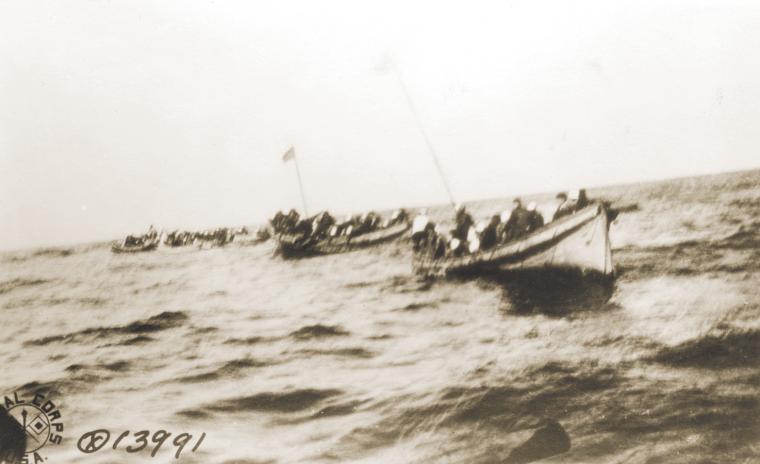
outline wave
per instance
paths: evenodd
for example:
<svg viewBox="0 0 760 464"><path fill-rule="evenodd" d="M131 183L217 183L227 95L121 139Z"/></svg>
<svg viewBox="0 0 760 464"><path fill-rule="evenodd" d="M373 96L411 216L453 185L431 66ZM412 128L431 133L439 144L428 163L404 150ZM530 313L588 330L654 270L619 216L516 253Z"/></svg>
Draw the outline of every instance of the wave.
<svg viewBox="0 0 760 464"><path fill-rule="evenodd" d="M454 426L475 422L486 423L510 429L519 429L534 426L536 418L563 416L571 412L581 411L587 407L585 396L616 388L621 381L615 369L607 367L601 368L590 366L565 366L559 363L548 363L544 366L529 371L514 382L506 385L472 388L456 387L445 389L441 397L444 402L456 401L457 405L452 414L446 418L445 423Z"/></svg>
<svg viewBox="0 0 760 464"><path fill-rule="evenodd" d="M76 253L77 250L73 248L44 248L36 251L31 254L32 257L66 257Z"/></svg>
<svg viewBox="0 0 760 464"><path fill-rule="evenodd" d="M223 343L227 344L248 345L254 345L266 340L266 337L256 336L244 338L232 338L228 339Z"/></svg>
<svg viewBox="0 0 760 464"><path fill-rule="evenodd" d="M327 406L314 413L311 417L313 419L341 416L353 414L362 404L366 403L366 401L355 400L357 401L350 401L338 404Z"/></svg>
<svg viewBox="0 0 760 464"><path fill-rule="evenodd" d="M349 460L366 455L370 450L394 445L399 436L427 435L450 436L458 444L487 441L496 434L507 439L492 442L485 456L461 458L449 455L450 450L440 449L441 456L430 457L429 461L474 462L502 462L525 439L516 437L522 432L534 430L552 421L572 421L575 416L585 417L591 409L598 406L601 398L614 397L625 381L616 368L601 366L591 362L575 364L554 361L499 380L491 378L486 385L481 376L461 384L449 386L437 392L416 396L405 395L370 404L367 409L381 413L381 418L377 422L346 431L329 454Z"/></svg>
<svg viewBox="0 0 760 464"><path fill-rule="evenodd" d="M713 240L689 240L667 245L645 246L627 246L616 251L615 257L619 274L628 280L655 275L668 275L689 276L706 273L739 273L757 270L760 246L760 226L755 224L750 227L745 225L729 235Z"/></svg>
<svg viewBox="0 0 760 464"><path fill-rule="evenodd" d="M129 346L142 344L150 342L155 341L155 339L151 337L143 335L138 335L138 336L125 340L119 345Z"/></svg>
<svg viewBox="0 0 760 464"><path fill-rule="evenodd" d="M237 375L242 371L252 368L268 366L272 363L258 361L248 358L242 358L226 362L215 370L198 374L186 376L178 378L174 381L181 383L199 383L212 381L231 377Z"/></svg>
<svg viewBox="0 0 760 464"><path fill-rule="evenodd" d="M72 364L65 368L65 371L71 373L76 373L97 370L105 370L113 372L125 372L129 370L132 365L129 361L124 361L122 360L109 363L105 363L92 366L81 364Z"/></svg>
<svg viewBox="0 0 760 464"><path fill-rule="evenodd" d="M377 285L378 282L374 281L363 281L359 282L351 282L343 285L342 287L350 290L367 288L372 286Z"/></svg>
<svg viewBox="0 0 760 464"><path fill-rule="evenodd" d="M192 331L193 334L197 334L199 335L217 332L220 328L213 326L206 326L204 327L194 327Z"/></svg>
<svg viewBox="0 0 760 464"><path fill-rule="evenodd" d="M183 312L177 312L167 311L143 320L138 320L124 326L90 328L62 335L56 335L28 341L24 343L27 346L42 346L54 343L64 343L79 342L87 338L92 338L99 339L116 335L141 335L170 329L183 325L189 317ZM148 341L144 339L138 341L136 336L131 342L140 341Z"/></svg>
<svg viewBox="0 0 760 464"><path fill-rule="evenodd" d="M734 233L716 242L715 245L719 247L737 250L757 250L760 246L760 222L754 222L749 225L743 225Z"/></svg>
<svg viewBox="0 0 760 464"><path fill-rule="evenodd" d="M0 254L0 260L4 262L15 263L21 263L36 258L44 257L53 258L61 258L82 252L76 248L42 248L42 249L19 251L13 251Z"/></svg>
<svg viewBox="0 0 760 464"><path fill-rule="evenodd" d="M305 339L340 336L347 336L351 334L339 326L333 326L318 324L315 325L305 326L291 333L290 336L297 339Z"/></svg>
<svg viewBox="0 0 760 464"><path fill-rule="evenodd" d="M11 280L0 282L0 295L8 293L16 289L27 287L39 286L53 281L45 279L23 278L17 278Z"/></svg>
<svg viewBox="0 0 760 464"><path fill-rule="evenodd" d="M427 302L418 302L410 303L402 307L392 310L395 311L415 311L423 309L434 309L438 307L438 303L433 301Z"/></svg>
<svg viewBox="0 0 760 464"><path fill-rule="evenodd" d="M373 358L376 354L363 348L356 347L354 348L348 348L325 350L318 350L314 349L304 350L300 350L296 353L311 356L317 356L321 355L345 357L350 357L366 359Z"/></svg>
<svg viewBox="0 0 760 464"><path fill-rule="evenodd" d="M415 276L395 276L390 278L386 284L381 287L381 291L389 293L400 294L425 292L433 287L435 280L431 279L420 278Z"/></svg>
<svg viewBox="0 0 760 464"><path fill-rule="evenodd" d="M113 379L114 373L126 372L129 368L129 363L116 362L96 365L95 366L73 365L66 369L66 376L55 380L37 381L32 381L15 388L11 390L19 393L19 397L31 397L38 393L46 397L64 398L70 395L79 395L90 390L99 383Z"/></svg>
<svg viewBox="0 0 760 464"><path fill-rule="evenodd" d="M182 283L173 281L173 280L162 282L157 282L149 286L135 289L132 290L132 294L136 294L135 295L146 292L150 292L166 287L178 287L183 285Z"/></svg>
<svg viewBox="0 0 760 464"><path fill-rule="evenodd" d="M167 259L166 261L155 262L135 261L129 261L114 263L109 266L109 271L118 273L128 271L148 271L164 269L175 269L183 267L182 265ZM121 255L127 259L128 255Z"/></svg>
<svg viewBox="0 0 760 464"><path fill-rule="evenodd" d="M719 334L709 334L694 340L688 341L672 347L663 347L652 357L652 361L678 367L695 367L715 369L720 369L740 367L752 367L760 365L760 330L742 330Z"/></svg>
<svg viewBox="0 0 760 464"><path fill-rule="evenodd" d="M329 398L343 394L343 391L336 389L300 389L287 392L264 392L248 396L237 397L212 403L195 409L181 411L177 414L187 417L207 417L212 413L239 413L253 411L267 412L294 413L306 410Z"/></svg>
<svg viewBox="0 0 760 464"><path fill-rule="evenodd" d="M275 464L278 462L273 459L262 460L254 459L233 459L231 460L227 460L222 462L222 464Z"/></svg>
<svg viewBox="0 0 760 464"><path fill-rule="evenodd" d="M535 432L526 442L512 450L504 462L506 464L526 464L566 452L571 449L571 441L569 436L566 431L557 421L549 420Z"/></svg>

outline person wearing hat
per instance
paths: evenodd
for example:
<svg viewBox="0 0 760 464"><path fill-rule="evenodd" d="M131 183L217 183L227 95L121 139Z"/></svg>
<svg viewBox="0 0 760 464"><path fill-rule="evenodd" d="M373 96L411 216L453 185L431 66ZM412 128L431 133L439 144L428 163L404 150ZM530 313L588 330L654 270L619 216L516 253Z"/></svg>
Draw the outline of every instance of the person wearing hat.
<svg viewBox="0 0 760 464"><path fill-rule="evenodd" d="M552 221L555 221L560 218L568 215L572 214L573 210L572 205L568 201L568 195L564 192L559 192L556 196L558 203L559 203L552 217Z"/></svg>

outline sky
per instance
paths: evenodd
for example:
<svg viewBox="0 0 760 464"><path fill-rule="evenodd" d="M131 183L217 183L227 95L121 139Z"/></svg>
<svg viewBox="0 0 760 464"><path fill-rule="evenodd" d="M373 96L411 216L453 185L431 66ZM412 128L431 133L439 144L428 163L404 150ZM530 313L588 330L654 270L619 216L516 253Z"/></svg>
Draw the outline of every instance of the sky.
<svg viewBox="0 0 760 464"><path fill-rule="evenodd" d="M146 230L149 224L168 229L260 223L279 209L301 206L294 163L281 161L284 151L294 145L310 213L327 208L341 213L448 202L421 130L426 133L457 201L760 167L760 129L760 5L753 1L591 0L462 1L458 2L373 1L29 0L0 0L0 249L12 249L112 239Z"/></svg>

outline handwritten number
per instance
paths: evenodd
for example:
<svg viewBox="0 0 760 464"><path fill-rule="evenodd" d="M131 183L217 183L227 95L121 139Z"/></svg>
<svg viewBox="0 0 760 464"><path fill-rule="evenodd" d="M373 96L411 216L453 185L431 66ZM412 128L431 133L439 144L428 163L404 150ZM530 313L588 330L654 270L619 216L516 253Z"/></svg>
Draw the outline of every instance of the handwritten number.
<svg viewBox="0 0 760 464"><path fill-rule="evenodd" d="M187 443L192 439L192 435L187 433L183 433L176 436L173 442L174 445L178 447L177 451L175 455L175 459L179 459L181 453Z"/></svg>
<svg viewBox="0 0 760 464"><path fill-rule="evenodd" d="M81 436L77 444L78 449L82 452L88 454L93 453L101 449L107 443L110 438L110 431L103 429L100 429L92 431L86 433Z"/></svg>
<svg viewBox="0 0 760 464"><path fill-rule="evenodd" d="M200 446L204 439L206 435L204 431L196 444L192 449L193 454Z"/></svg>
<svg viewBox="0 0 760 464"><path fill-rule="evenodd" d="M124 432L114 441L114 442L111 449L116 450L118 445L125 437L129 435L130 431L128 430Z"/></svg>
<svg viewBox="0 0 760 464"><path fill-rule="evenodd" d="M126 447L125 450L129 453L136 453L146 449L149 445L148 438L155 445L150 454L151 458L155 457L162 446L168 441L173 434L162 429L157 431L151 436L149 430L144 430L134 433L135 443ZM82 435L77 443L78 449L83 453L88 454L96 452L105 446L108 442L110 438L110 432L104 429L93 430ZM177 448L175 455L175 459L179 459L182 452L189 443L193 439L193 435L188 433L181 433L175 437L171 443ZM112 444L112 449L115 451L122 441L130 435L130 431L128 430L121 433ZM207 435L204 431L200 436L192 448L191 452L195 453L200 447Z"/></svg>
<svg viewBox="0 0 760 464"><path fill-rule="evenodd" d="M136 440L135 444L140 444L140 446L136 448L129 446L126 449L127 452L132 453L138 452L142 450L147 447L148 443L147 439L150 434L149 430L144 430L135 433Z"/></svg>
<svg viewBox="0 0 760 464"><path fill-rule="evenodd" d="M156 445L151 453L151 457L155 456L159 449L171 434L164 430L159 430L155 432L152 438L152 442L157 444Z"/></svg>

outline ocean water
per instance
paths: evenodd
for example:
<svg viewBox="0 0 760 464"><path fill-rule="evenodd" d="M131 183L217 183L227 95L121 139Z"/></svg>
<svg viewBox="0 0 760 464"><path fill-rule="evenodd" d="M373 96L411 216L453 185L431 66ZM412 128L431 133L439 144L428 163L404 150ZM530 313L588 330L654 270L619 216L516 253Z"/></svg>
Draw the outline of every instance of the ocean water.
<svg viewBox="0 0 760 464"><path fill-rule="evenodd" d="M178 248L133 255L112 255L107 244L10 252L0 255L0 393L43 391L56 402L65 425L63 443L42 448L48 463L178 462L195 463L501 463L546 420L557 421L569 435L572 448L541 463L657 463L760 462L760 171L589 190L590 196L638 207L619 216L609 232L618 276L612 285L572 276L539 274L465 280L420 280L411 274L410 244L406 241L340 255L285 261L273 257L272 243L204 250ZM81 434L102 427L116 436L123 431L155 430L206 436L195 452L185 449L177 461L169 442L151 458L150 449L132 454L110 444L90 455L76 449ZM480 219L507 206L509 198L472 203L471 208Z"/></svg>

